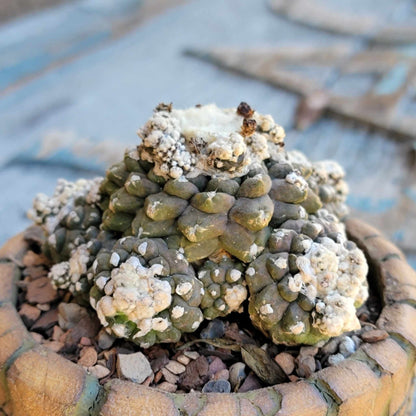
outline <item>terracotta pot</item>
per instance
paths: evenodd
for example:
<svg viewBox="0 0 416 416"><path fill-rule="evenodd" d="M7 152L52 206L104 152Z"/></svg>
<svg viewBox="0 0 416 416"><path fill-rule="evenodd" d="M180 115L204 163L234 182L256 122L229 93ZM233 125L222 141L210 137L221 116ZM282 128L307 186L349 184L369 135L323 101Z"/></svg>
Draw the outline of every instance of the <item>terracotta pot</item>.
<svg viewBox="0 0 416 416"><path fill-rule="evenodd" d="M370 283L378 288L383 307L376 326L389 332L389 338L372 344L364 343L356 353L336 366L329 367L315 373L309 379L274 386L242 394L204 394L200 393L172 394L120 380L113 380L101 387L95 377L89 375L79 366L52 352L34 341L26 329L15 308L17 289L16 283L21 277L20 266L27 247L22 234L12 238L0 251L0 407L6 415L23 416L99 415L108 416L144 415L171 416L190 415L211 416L262 416L268 415L303 416L348 415L352 416L371 415L405 415L410 413L416 349L416 273L407 263L402 252L395 246L382 237L377 230L357 220L348 220L347 225L349 236L366 252L370 265Z"/></svg>

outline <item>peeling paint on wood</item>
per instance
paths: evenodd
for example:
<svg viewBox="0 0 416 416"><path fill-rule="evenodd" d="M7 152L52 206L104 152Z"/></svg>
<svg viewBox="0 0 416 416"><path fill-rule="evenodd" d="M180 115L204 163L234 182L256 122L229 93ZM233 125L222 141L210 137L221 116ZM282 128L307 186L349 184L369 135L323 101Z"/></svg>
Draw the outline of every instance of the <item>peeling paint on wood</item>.
<svg viewBox="0 0 416 416"><path fill-rule="evenodd" d="M377 19L374 14L362 15L355 13L343 13L321 4L318 0L271 0L270 5L272 10L279 15L301 24L321 30L345 35L365 37L373 43L386 44L399 44L416 42L416 27L413 25L406 26L401 24L395 25L386 25L386 23Z"/></svg>

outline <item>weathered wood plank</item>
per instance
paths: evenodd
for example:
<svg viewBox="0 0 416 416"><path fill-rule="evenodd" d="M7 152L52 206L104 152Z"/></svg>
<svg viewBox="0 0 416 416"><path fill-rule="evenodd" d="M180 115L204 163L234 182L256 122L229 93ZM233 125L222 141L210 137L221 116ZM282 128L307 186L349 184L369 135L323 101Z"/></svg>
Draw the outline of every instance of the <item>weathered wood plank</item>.
<svg viewBox="0 0 416 416"><path fill-rule="evenodd" d="M40 10L44 8L55 6L60 3L71 0L35 0L37 1L29 0L21 0L17 1L13 0L3 0L0 4L0 22L4 22L12 18L21 17L26 14L35 12Z"/></svg>
<svg viewBox="0 0 416 416"><path fill-rule="evenodd" d="M216 48L206 51L189 51L190 54L206 59L226 69L254 77L277 87L292 91L304 97L320 92L326 96L325 108L332 113L354 120L393 134L400 140L414 140L416 136L416 117L403 115L395 110L404 93L413 86L416 75L416 59L411 51L396 51L384 50L359 52L357 57L353 52L357 44L351 41L349 46L344 44L336 45L326 48L321 46L305 47L294 46L283 48ZM356 97L334 94L331 90L344 73L356 73L359 66L363 73L381 73L380 68L376 66L377 62L368 63L376 58L387 61L388 65L380 75L384 75L379 82L373 81L369 91L361 91L361 95ZM367 65L363 64L363 54Z"/></svg>
<svg viewBox="0 0 416 416"><path fill-rule="evenodd" d="M414 43L416 40L416 28L414 25L392 24L388 24L384 21L379 20L373 12L362 15L358 13L346 13L333 8L333 3L327 7L318 0L270 0L271 9L278 14L296 22L317 29L345 35L358 36L364 36L373 43L388 44L399 44ZM390 6L392 11L397 7L392 1Z"/></svg>
<svg viewBox="0 0 416 416"><path fill-rule="evenodd" d="M50 68L58 66L98 47L122 35L157 14L170 7L184 2L186 0L176 0L172 1L162 0L120 0L116 2L84 0L75 2L51 9L27 19L13 22L0 29L0 91L6 92L20 83L33 78Z"/></svg>
<svg viewBox="0 0 416 416"><path fill-rule="evenodd" d="M408 173L406 149L382 135L370 131L366 128L325 118L305 132L292 130L298 99L296 95L269 86L257 80L232 74L183 55L182 50L191 47L201 50L210 45L224 44L224 38L230 46L249 48L274 45L281 46L297 43L317 44L323 48L343 39L320 31L305 28L277 17L261 2L248 0L242 5L240 0L206 2L197 0L181 8L173 9L131 32L123 38L106 44L90 53L59 67L52 67L37 78L15 88L0 98L0 139L3 145L0 164L7 165L0 173L0 192L4 198L1 210L4 218L10 219L0 232L4 239L23 228L24 213L35 193L41 191L51 193L57 176L67 176L70 180L87 174L75 169L83 166L91 170L101 169L104 163L101 154L87 153L72 158L70 171L59 167L65 154L59 151L42 153L48 165L34 164L45 141L54 131L67 138L66 154L75 152L76 144L88 139L92 149L104 140L117 142L120 148L138 143L134 131L149 117L152 107L161 101L173 101L176 106L186 107L198 103L216 102L223 107L234 106L244 99L260 111L271 114L288 129L287 143L289 148L299 147L312 159L336 158L346 167L352 191L350 202L360 215L378 222L382 229L400 239L403 247L414 247L412 230L408 226L414 205L401 204L402 195L413 195L414 189L406 180ZM361 85L357 86L352 64L349 73L340 78L332 69L324 73L321 68L312 66L303 70L294 65L290 68L292 72L313 78L317 84L322 82L340 95L350 90L351 96L372 85L372 78L363 77ZM374 14L386 16L386 2L381 0L379 8L374 8ZM369 62L353 61L356 68ZM18 184L13 190L9 184L13 181ZM405 4L405 0L396 3Z"/></svg>

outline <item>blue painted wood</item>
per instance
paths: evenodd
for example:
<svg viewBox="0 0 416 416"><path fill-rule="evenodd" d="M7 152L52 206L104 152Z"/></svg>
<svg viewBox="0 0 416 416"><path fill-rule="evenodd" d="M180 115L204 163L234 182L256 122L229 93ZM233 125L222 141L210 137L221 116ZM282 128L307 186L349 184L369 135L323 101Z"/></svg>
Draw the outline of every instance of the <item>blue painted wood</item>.
<svg viewBox="0 0 416 416"><path fill-rule="evenodd" d="M183 107L201 103L215 102L224 107L235 106L243 99L262 112L272 114L287 130L287 147L301 149L313 160L335 158L345 166L352 192L349 200L355 213L379 226L409 250L416 250L415 227L408 226L416 210L403 199L411 201L414 189L409 179L406 149L382 135L352 124L326 117L306 132L292 131L294 112L299 99L296 95L276 89L258 81L227 72L183 54L184 50L192 47L202 49L221 44L225 46L282 46L297 43L326 46L346 39L300 26L274 16L265 2L232 0L195 1L162 14L123 37L113 40L115 16L108 14L119 2L83 0L78 2L76 8L83 40L76 41L76 21L65 22L65 5L0 28L0 50L5 51L7 44L17 45L15 51L9 50L8 63L24 68L23 62L46 62L32 58L37 55L35 45L42 45L42 51L51 50L54 62L47 72L42 69L34 70L34 78L25 83L19 83L0 96L0 193L3 197L1 211L9 219L0 229L0 241L24 228L24 207L28 208L35 194L41 190L50 194L58 176L72 172L70 178L86 175L79 168L87 168L89 172L102 170L104 163L98 156L76 154L72 145L38 159L43 140L53 131L72 135L80 142L86 139L99 145L104 140L117 143L120 149L138 143L136 131L150 115L152 108L161 101L173 101L176 106ZM358 86L352 77L341 85L333 84L339 91L354 90L354 95L367 87L367 78ZM92 42L88 53L81 53L89 35L110 31L109 37ZM366 0L354 1L341 4L346 8L359 4L367 5ZM120 25L130 16L122 11L117 18ZM381 15L385 15L385 6L392 4L383 0L379 5ZM68 28L57 29L57 35L52 29L57 23ZM72 60L66 61L65 54L72 52ZM70 46L64 44L65 35L70 41ZM90 9L81 8L82 4L90 4ZM414 49L406 48L408 54L414 53ZM85 31L87 26L93 27L92 31ZM309 75L317 69L309 68Z"/></svg>
<svg viewBox="0 0 416 416"><path fill-rule="evenodd" d="M0 44L0 91L11 87L24 79L32 76L64 60L68 60L99 46L111 39L116 29L116 23L128 17L139 10L143 2L134 0L120 0L116 2L89 0L85 0L68 4L43 12L32 18L28 17L12 23L1 29L2 34Z"/></svg>

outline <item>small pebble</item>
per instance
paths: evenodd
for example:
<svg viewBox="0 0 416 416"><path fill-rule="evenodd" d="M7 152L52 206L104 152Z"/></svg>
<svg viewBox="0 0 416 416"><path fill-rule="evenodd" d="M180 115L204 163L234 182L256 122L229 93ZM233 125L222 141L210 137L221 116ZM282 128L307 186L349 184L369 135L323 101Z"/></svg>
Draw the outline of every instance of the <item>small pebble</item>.
<svg viewBox="0 0 416 416"><path fill-rule="evenodd" d="M97 337L98 346L102 349L108 349L112 347L112 346L115 341L115 337L109 334L103 329L101 329Z"/></svg>
<svg viewBox="0 0 416 416"><path fill-rule="evenodd" d="M337 353L337 354L332 355L328 357L328 363L331 365L335 365L339 363L345 359L345 358L341 353Z"/></svg>
<svg viewBox="0 0 416 416"><path fill-rule="evenodd" d="M117 372L120 377L124 378L139 384L146 380L146 378L153 374L150 364L145 355L140 352L132 354L118 354L117 365Z"/></svg>
<svg viewBox="0 0 416 416"><path fill-rule="evenodd" d="M86 337L81 337L80 341L80 345L85 346L91 346L92 344L91 339Z"/></svg>
<svg viewBox="0 0 416 416"><path fill-rule="evenodd" d="M41 311L44 311L45 312L50 310L51 308L50 304L48 303L39 303L35 306Z"/></svg>
<svg viewBox="0 0 416 416"><path fill-rule="evenodd" d="M23 264L25 267L38 266L46 265L50 262L49 261L46 256L42 254L38 254L32 251L33 250L28 250L30 251L27 251L23 258Z"/></svg>
<svg viewBox="0 0 416 416"><path fill-rule="evenodd" d="M298 376L307 378L309 377L315 372L316 368L315 358L313 356L309 355L303 356L303 358L300 354L297 359L298 363L297 374Z"/></svg>
<svg viewBox="0 0 416 416"><path fill-rule="evenodd" d="M64 346L64 343L57 341L47 341L42 344L45 346L49 349L55 352L59 352Z"/></svg>
<svg viewBox="0 0 416 416"><path fill-rule="evenodd" d="M170 360L168 364L164 367L166 368L171 372L174 374L178 375L183 373L184 371L185 373L186 368L184 365L174 360Z"/></svg>
<svg viewBox="0 0 416 416"><path fill-rule="evenodd" d="M19 311L19 314L22 318L24 323L28 326L32 326L35 321L40 318L41 311L37 308L26 303L24 303L21 307Z"/></svg>
<svg viewBox="0 0 416 416"><path fill-rule="evenodd" d="M215 320L210 321L206 328L203 329L200 334L200 337L204 339L208 339L221 338L224 336L225 330L225 325L223 321L217 319L213 319Z"/></svg>
<svg viewBox="0 0 416 416"><path fill-rule="evenodd" d="M185 373L181 376L180 381L180 387L190 390L192 389L196 389L204 384L208 379L208 375L209 365L207 360L205 356L200 356L195 360L191 361L187 367Z"/></svg>
<svg viewBox="0 0 416 416"><path fill-rule="evenodd" d="M183 354L182 354L180 355L176 358L177 361L185 366L189 364L190 360L191 359Z"/></svg>
<svg viewBox="0 0 416 416"><path fill-rule="evenodd" d="M200 355L197 351L184 351L184 355L192 360L196 360Z"/></svg>
<svg viewBox="0 0 416 416"><path fill-rule="evenodd" d="M107 367L107 363L105 359L101 359L97 361L97 364L99 364L103 366Z"/></svg>
<svg viewBox="0 0 416 416"><path fill-rule="evenodd" d="M246 378L241 386L238 390L239 393L242 393L258 389L262 387L261 383L257 376L252 373L250 373Z"/></svg>
<svg viewBox="0 0 416 416"><path fill-rule="evenodd" d="M28 283L27 288L26 298L29 303L34 304L45 304L56 300L58 296L57 290L53 288L50 279L47 277L41 277Z"/></svg>
<svg viewBox="0 0 416 416"><path fill-rule="evenodd" d="M214 374L213 379L214 380L229 380L229 370L227 369L223 369Z"/></svg>
<svg viewBox="0 0 416 416"><path fill-rule="evenodd" d="M152 374L146 378L143 383L140 383L143 385L149 387L150 385L154 380L154 374Z"/></svg>
<svg viewBox="0 0 416 416"><path fill-rule="evenodd" d="M168 359L167 355L163 355L151 361L151 367L154 373L160 370L165 367L165 366L169 361L169 357Z"/></svg>
<svg viewBox="0 0 416 416"><path fill-rule="evenodd" d="M85 317L89 315L86 309L75 303L67 303L61 302L58 307L58 312L59 326L64 330L68 330L76 326L77 323L81 321Z"/></svg>
<svg viewBox="0 0 416 416"><path fill-rule="evenodd" d="M56 310L54 309L53 309L41 315L39 319L32 325L31 329L33 330L46 331L53 328L53 326L57 324L58 320L58 315Z"/></svg>
<svg viewBox="0 0 416 416"><path fill-rule="evenodd" d="M300 350L299 355L304 356L315 356L318 352L318 347L312 346L304 346L300 348Z"/></svg>
<svg viewBox="0 0 416 416"><path fill-rule="evenodd" d="M160 370L155 373L154 382L155 383L157 384L162 379L163 375L162 371Z"/></svg>
<svg viewBox="0 0 416 416"><path fill-rule="evenodd" d="M339 345L339 352L345 357L349 357L351 354L355 352L356 348L354 341L350 337L346 336L344 337L343 337Z"/></svg>
<svg viewBox="0 0 416 416"><path fill-rule="evenodd" d="M53 327L52 340L57 341L59 341L62 336L64 333L64 331L57 325L56 325Z"/></svg>
<svg viewBox="0 0 416 416"><path fill-rule="evenodd" d="M227 368L226 364L218 357L212 357L212 360L209 365L209 375L211 376L222 370Z"/></svg>
<svg viewBox="0 0 416 416"><path fill-rule="evenodd" d="M246 365L242 362L237 362L232 365L229 369L229 379L231 383L231 385L233 389L238 388L246 377L247 376L246 371Z"/></svg>
<svg viewBox="0 0 416 416"><path fill-rule="evenodd" d="M174 384L176 384L178 380L178 376L176 375L175 375L166 368L162 368L161 371L163 375L163 376L167 382Z"/></svg>
<svg viewBox="0 0 416 416"><path fill-rule="evenodd" d="M333 354L337 352L339 343L340 342L339 339L335 338L330 340L322 347L322 348L321 352L325 355L329 354Z"/></svg>
<svg viewBox="0 0 416 416"><path fill-rule="evenodd" d="M39 343L42 343L44 340L43 336L40 334L36 332L30 332L31 335L34 340L35 341Z"/></svg>
<svg viewBox="0 0 416 416"><path fill-rule="evenodd" d="M284 372L288 375L292 374L295 368L295 361L294 357L290 354L285 352L280 352L282 353L277 354L274 359L277 364L281 367Z"/></svg>
<svg viewBox="0 0 416 416"><path fill-rule="evenodd" d="M156 387L164 391L172 393L176 392L177 388L178 387L174 384L170 383L166 381L161 383Z"/></svg>
<svg viewBox="0 0 416 416"><path fill-rule="evenodd" d="M224 380L220 379L222 380L213 380L209 381L203 386L202 391L204 393L230 393L231 391L231 385L228 380Z"/></svg>
<svg viewBox="0 0 416 416"><path fill-rule="evenodd" d="M94 365L96 366L89 367L88 366L87 371L91 374L95 376L99 379L101 379L109 375L110 374L110 370L106 367L101 365Z"/></svg>
<svg viewBox="0 0 416 416"><path fill-rule="evenodd" d="M94 347L85 347L81 350L80 355L80 357L78 361L78 364L83 366L86 367L91 367L95 365L97 361L97 353Z"/></svg>
<svg viewBox="0 0 416 416"><path fill-rule="evenodd" d="M385 330L373 329L368 331L361 334L361 337L364 342L372 343L380 341L385 339L389 337L389 335Z"/></svg>
<svg viewBox="0 0 416 416"><path fill-rule="evenodd" d="M354 342L356 349L357 350L360 346L362 343L363 342L361 338L356 335L352 335L351 337Z"/></svg>

